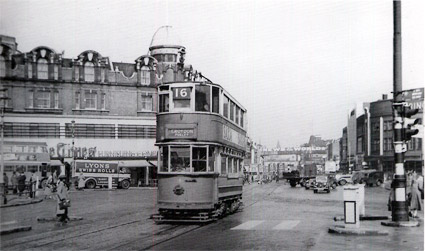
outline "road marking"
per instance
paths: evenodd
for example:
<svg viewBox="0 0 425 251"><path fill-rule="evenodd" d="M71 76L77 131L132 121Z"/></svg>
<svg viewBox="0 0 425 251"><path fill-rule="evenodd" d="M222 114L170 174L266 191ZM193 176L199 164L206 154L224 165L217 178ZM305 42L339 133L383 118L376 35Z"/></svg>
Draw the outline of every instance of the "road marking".
<svg viewBox="0 0 425 251"><path fill-rule="evenodd" d="M274 229L272 230L289 230L293 228L298 225L300 221L296 220L285 220L276 226L272 228Z"/></svg>
<svg viewBox="0 0 425 251"><path fill-rule="evenodd" d="M297 226L300 222L299 220L285 220L281 221L269 220L252 220L241 224L235 227L231 228L231 230L266 230L264 231L271 230L277 230L275 231L284 230L290 230Z"/></svg>
<svg viewBox="0 0 425 251"><path fill-rule="evenodd" d="M259 220L250 220L252 221L248 221L233 228L230 229L232 230L250 230L255 227L263 223L265 221Z"/></svg>
<svg viewBox="0 0 425 251"><path fill-rule="evenodd" d="M8 221L10 222L5 222L0 224L1 225L8 225L17 223L17 221Z"/></svg>

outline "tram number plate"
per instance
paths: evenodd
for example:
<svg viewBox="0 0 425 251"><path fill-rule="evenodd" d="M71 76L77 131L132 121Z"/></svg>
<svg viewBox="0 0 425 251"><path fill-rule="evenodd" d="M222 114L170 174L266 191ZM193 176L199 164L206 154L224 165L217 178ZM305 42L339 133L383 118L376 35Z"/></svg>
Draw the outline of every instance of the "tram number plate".
<svg viewBox="0 0 425 251"><path fill-rule="evenodd" d="M187 88L173 88L173 99L190 99L191 93L191 88L189 87L185 87Z"/></svg>

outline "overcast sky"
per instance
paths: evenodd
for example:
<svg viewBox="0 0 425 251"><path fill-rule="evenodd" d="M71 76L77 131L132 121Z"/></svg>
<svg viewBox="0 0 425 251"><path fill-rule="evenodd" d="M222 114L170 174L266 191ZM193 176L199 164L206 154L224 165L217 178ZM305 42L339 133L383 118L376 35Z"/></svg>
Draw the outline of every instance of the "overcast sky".
<svg viewBox="0 0 425 251"><path fill-rule="evenodd" d="M190 1L85 1L24 1L0 0L0 34L16 37L19 51L27 52L40 45L51 47L58 52L65 51L65 57L74 58L82 52L89 49L94 50L114 61L132 62L140 56L146 54L153 35L160 26L169 24L178 33L187 52L186 61L208 78L224 87L248 110L249 122L249 137L269 147L275 147L278 140L281 146L297 146L308 141L310 135L320 135L325 139L335 139L342 136L342 129L347 123L347 113L356 103L376 101L385 93L391 94L392 88L392 78L393 8L391 0L358 1L341 0L337 1ZM403 77L403 89L424 87L424 56L425 5L423 0L404 0L402 5Z"/></svg>

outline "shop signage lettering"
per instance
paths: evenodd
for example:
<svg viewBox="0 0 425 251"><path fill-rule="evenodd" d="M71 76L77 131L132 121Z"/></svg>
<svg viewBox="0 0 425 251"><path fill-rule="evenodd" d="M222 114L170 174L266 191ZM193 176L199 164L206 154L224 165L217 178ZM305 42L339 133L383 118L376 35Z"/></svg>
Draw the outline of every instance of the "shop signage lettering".
<svg viewBox="0 0 425 251"><path fill-rule="evenodd" d="M190 138L194 136L194 129L168 129L168 135L169 137L178 138Z"/></svg>
<svg viewBox="0 0 425 251"><path fill-rule="evenodd" d="M76 164L77 172L96 173L116 173L117 171L118 164L112 163L92 162L77 162Z"/></svg>

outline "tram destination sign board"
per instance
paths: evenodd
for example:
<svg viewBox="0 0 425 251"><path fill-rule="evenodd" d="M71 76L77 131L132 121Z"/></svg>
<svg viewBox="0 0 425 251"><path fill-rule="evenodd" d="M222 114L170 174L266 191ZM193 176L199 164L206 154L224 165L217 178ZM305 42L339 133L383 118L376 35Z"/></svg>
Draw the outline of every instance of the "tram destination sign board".
<svg viewBox="0 0 425 251"><path fill-rule="evenodd" d="M196 139L197 137L197 129L196 125L192 124L188 124L186 125L172 125L166 126L165 133L166 138L169 139Z"/></svg>

